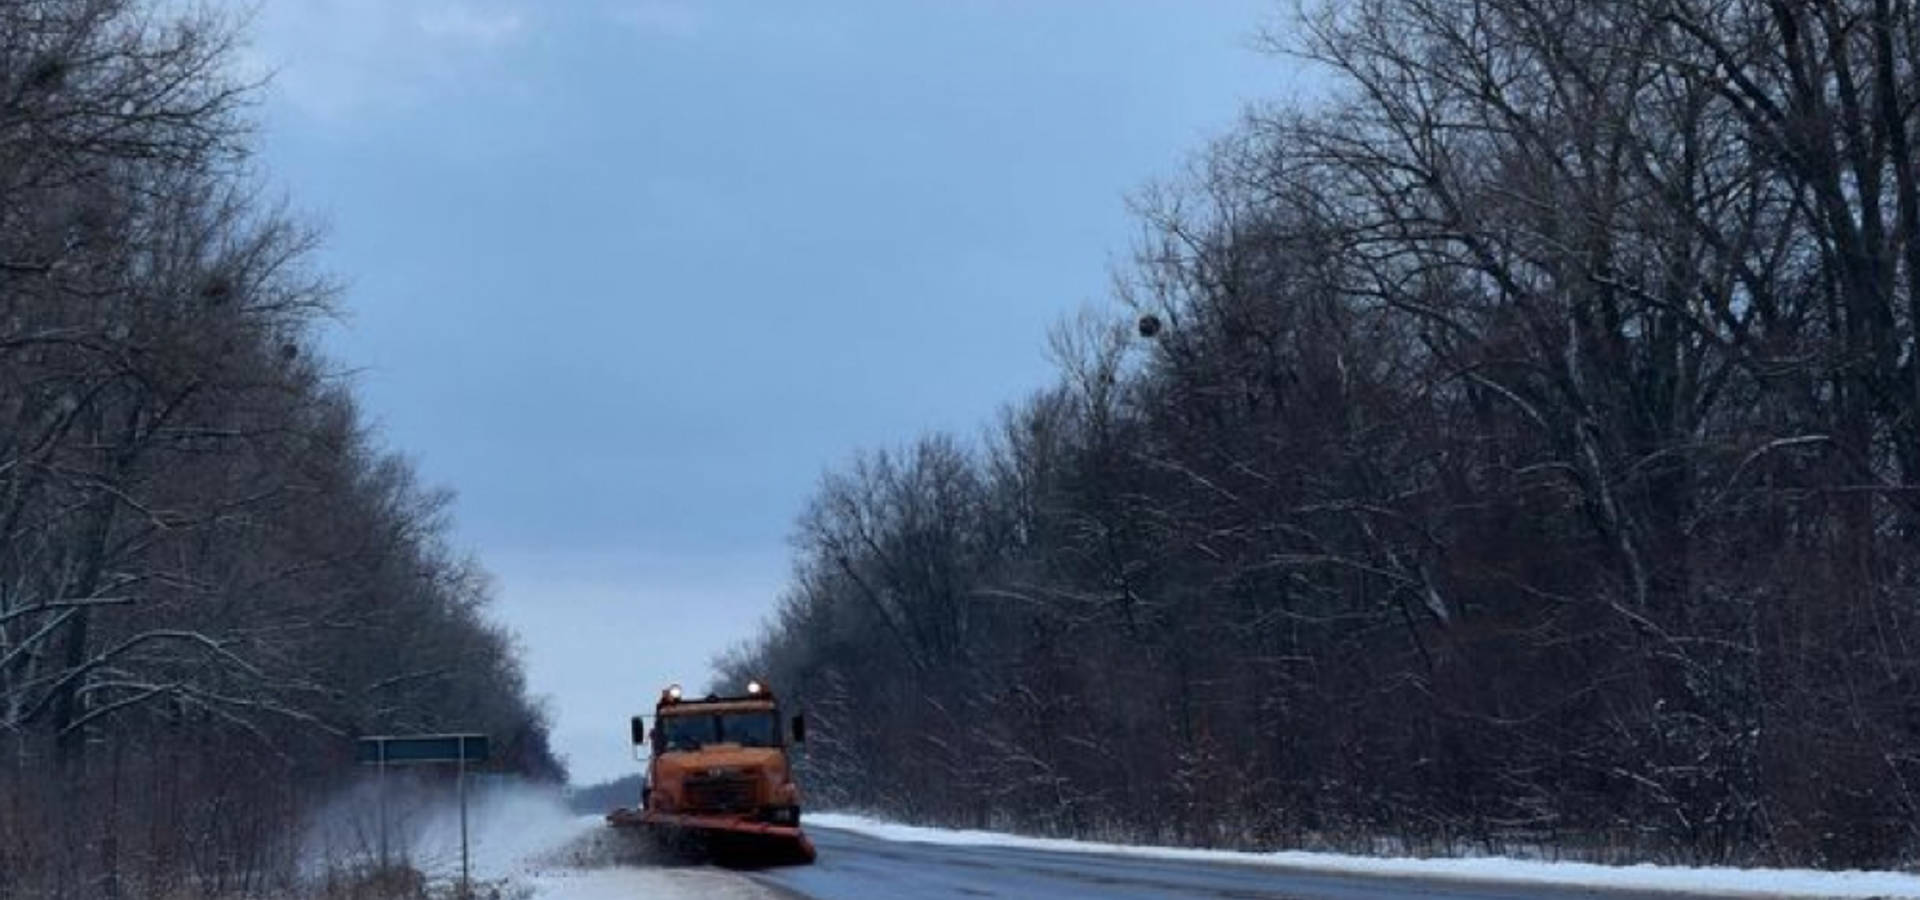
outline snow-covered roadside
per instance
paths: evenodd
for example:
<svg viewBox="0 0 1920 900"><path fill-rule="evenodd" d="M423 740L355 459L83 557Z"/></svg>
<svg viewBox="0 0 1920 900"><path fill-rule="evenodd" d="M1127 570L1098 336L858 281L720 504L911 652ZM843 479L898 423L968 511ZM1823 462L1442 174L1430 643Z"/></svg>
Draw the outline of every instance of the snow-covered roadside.
<svg viewBox="0 0 1920 900"><path fill-rule="evenodd" d="M510 787L502 790L476 792L469 809L468 834L472 876L477 881L497 881L521 875L536 862L558 852L594 827L604 824L598 817L582 817L568 810L551 789ZM457 806L443 806L435 809L412 836L410 851L413 864L434 880L455 881L460 871L459 815Z"/></svg>
<svg viewBox="0 0 1920 900"><path fill-rule="evenodd" d="M706 867L658 865L634 858L634 849L624 836L613 834L600 816L574 817L574 838L559 847L521 857L506 880L502 896L528 900L635 900L641 898L712 900L768 900L776 895L740 874Z"/></svg>
<svg viewBox="0 0 1920 900"><path fill-rule="evenodd" d="M368 779L343 792L310 819L303 840L303 871L313 877L329 870L352 870L371 865L379 858L382 840L393 857L416 869L431 882L449 883L458 878L461 864L460 805L445 783L418 780L408 773L389 777L384 783ZM473 878L494 882L514 874L526 863L574 841L594 823L567 810L555 789L511 779L475 779L469 788L467 829Z"/></svg>
<svg viewBox="0 0 1920 900"><path fill-rule="evenodd" d="M698 898L702 900L755 900L773 895L742 875L709 868L662 866L633 854L632 845L610 831L602 815L578 815L567 808L556 789L505 779L475 783L469 795L468 832L472 876L482 895L527 900L632 900L636 898ZM452 888L460 873L460 824L458 804L443 785L417 785L397 778L383 787L369 783L346 792L311 822L305 840L306 870L315 877L330 869L350 868L370 862L378 838L382 790L387 791L386 814L391 851L419 871L436 890Z"/></svg>
<svg viewBox="0 0 1920 900"><path fill-rule="evenodd" d="M559 870L515 880L513 884L528 888L531 900L620 900L686 898L693 900L761 900L775 896L768 890L737 874L705 869L648 869L620 867L594 870ZM519 893L507 892L505 896L520 897Z"/></svg>
<svg viewBox="0 0 1920 900"><path fill-rule="evenodd" d="M1355 875L1606 888L1747 897L1920 898L1920 875L1897 872L1826 871L1766 869L1696 868L1646 865L1612 866L1581 863L1531 861L1495 857L1451 859L1380 858L1298 851L1264 853L1127 845L1031 837L994 832L908 826L856 815L815 812L805 820L809 827L838 829L892 841L947 845L1004 847L1063 852L1109 854L1155 859L1256 865Z"/></svg>

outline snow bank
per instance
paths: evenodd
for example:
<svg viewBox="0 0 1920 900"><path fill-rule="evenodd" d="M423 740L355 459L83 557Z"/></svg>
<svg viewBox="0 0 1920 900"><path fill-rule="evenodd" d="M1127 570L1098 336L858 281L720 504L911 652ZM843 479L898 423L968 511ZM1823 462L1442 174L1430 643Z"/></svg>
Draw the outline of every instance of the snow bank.
<svg viewBox="0 0 1920 900"><path fill-rule="evenodd" d="M837 829L892 841L960 846L1004 847L1059 852L1107 854L1166 860L1256 865L1351 875L1606 888L1751 897L1920 898L1920 875L1898 872L1826 871L1773 869L1697 868L1644 865L1624 866L1521 860L1498 857L1450 859L1383 858L1299 851L1255 852L1140 846L1032 837L993 832L908 826L855 815L816 812L804 820L809 827Z"/></svg>

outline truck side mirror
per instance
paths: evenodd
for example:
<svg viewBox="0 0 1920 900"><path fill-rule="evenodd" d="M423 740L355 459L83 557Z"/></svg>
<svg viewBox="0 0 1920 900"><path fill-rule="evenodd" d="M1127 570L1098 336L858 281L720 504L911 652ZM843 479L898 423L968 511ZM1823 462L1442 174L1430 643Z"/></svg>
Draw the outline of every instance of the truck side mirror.
<svg viewBox="0 0 1920 900"><path fill-rule="evenodd" d="M630 734L631 744L640 745L646 743L646 727L642 716L632 716L630 723Z"/></svg>
<svg viewBox="0 0 1920 900"><path fill-rule="evenodd" d="M804 716L796 714L792 717L790 725L793 743L805 743L806 724Z"/></svg>

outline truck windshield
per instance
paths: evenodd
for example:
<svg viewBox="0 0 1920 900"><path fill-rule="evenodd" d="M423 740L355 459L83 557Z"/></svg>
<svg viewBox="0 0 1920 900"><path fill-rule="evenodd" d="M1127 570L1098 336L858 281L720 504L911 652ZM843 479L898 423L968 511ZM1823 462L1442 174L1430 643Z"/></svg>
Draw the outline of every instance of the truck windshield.
<svg viewBox="0 0 1920 900"><path fill-rule="evenodd" d="M663 745L660 749L664 752L693 750L710 744L729 743L752 747L778 747L780 734L776 725L776 718L771 712L742 712L736 713L671 715L660 717L658 729Z"/></svg>

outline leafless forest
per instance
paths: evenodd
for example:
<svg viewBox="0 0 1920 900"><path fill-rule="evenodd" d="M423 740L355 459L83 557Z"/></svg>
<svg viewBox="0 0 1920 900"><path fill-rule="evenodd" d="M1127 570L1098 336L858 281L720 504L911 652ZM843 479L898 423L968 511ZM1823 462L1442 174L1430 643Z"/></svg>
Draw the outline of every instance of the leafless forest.
<svg viewBox="0 0 1920 900"><path fill-rule="evenodd" d="M1534 844L1669 859L1851 866L1910 863L1920 851L1920 279L1920 169L1915 159L1920 21L1908 0L1354 0L1313 5L1275 30L1273 50L1317 59L1332 88L1325 102L1257 109L1181 177L1140 196L1145 237L1113 308L1058 329L1059 382L1011 408L978 440L939 434L861 458L826 477L796 531L793 585L763 637L721 661L728 674L765 673L815 719L807 766L814 805L855 805L917 820L1208 844L1352 846L1379 837L1442 850Z"/></svg>
<svg viewBox="0 0 1920 900"><path fill-rule="evenodd" d="M507 638L478 616L488 590L483 573L444 547L443 495L424 486L364 428L347 386L313 350L315 321L329 313L334 292L308 262L314 235L262 194L264 179L249 162L248 106L256 91L233 80L236 22L175 4L109 0L0 0L0 898L254 894L290 874L298 817L351 772L352 735L455 727L491 731L510 769L557 777L540 713L529 706Z"/></svg>

